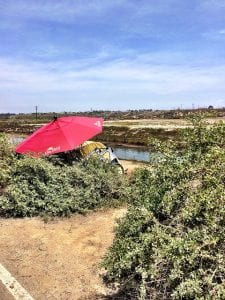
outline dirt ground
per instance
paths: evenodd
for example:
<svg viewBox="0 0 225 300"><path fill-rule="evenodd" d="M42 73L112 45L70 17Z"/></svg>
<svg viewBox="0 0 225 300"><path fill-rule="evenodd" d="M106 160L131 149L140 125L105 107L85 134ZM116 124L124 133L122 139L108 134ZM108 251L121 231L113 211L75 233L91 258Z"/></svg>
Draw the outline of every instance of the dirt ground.
<svg viewBox="0 0 225 300"><path fill-rule="evenodd" d="M134 170L138 168L145 167L146 165L146 163L144 162L131 161L127 160L120 160L120 161L124 168L127 172L127 174L131 174Z"/></svg>
<svg viewBox="0 0 225 300"><path fill-rule="evenodd" d="M35 299L39 300L56 299L64 300L69 299L73 300L80 299L100 299L109 292L102 282L100 275L99 264L113 240L113 230L115 223L115 219L120 217L125 214L126 210L124 207L119 209L112 209L91 213L85 216L79 215L75 215L70 218L62 219L57 218L46 223L40 218L10 219L0 219L0 262ZM13 299L7 292L1 283L0 286L0 300L9 300Z"/></svg>
<svg viewBox="0 0 225 300"><path fill-rule="evenodd" d="M10 295L8 291L6 289L1 282L0 280L0 299L3 300L14 300L14 297Z"/></svg>

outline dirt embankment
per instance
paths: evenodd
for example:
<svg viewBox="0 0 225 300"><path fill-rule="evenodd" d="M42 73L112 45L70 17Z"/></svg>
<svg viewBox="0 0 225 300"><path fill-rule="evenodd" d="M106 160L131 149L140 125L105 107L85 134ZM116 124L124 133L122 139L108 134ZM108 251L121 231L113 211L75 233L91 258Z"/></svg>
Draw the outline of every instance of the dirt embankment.
<svg viewBox="0 0 225 300"><path fill-rule="evenodd" d="M119 209L113 209L91 213L86 216L76 215L67 219L55 219L45 224L40 218L24 219L0 219L0 246L1 250L0 255L0 262L20 283L36 300L57 299L63 300L90 299L100 299L109 292L103 284L100 275L99 264L112 242L114 234L113 229L115 224L115 220L125 214L126 210L124 207ZM0 293L2 290L1 300L8 300L8 295L0 284Z"/></svg>
<svg viewBox="0 0 225 300"><path fill-rule="evenodd" d="M152 138L156 138L161 140L176 139L178 134L177 129L167 130L163 128L131 128L124 126L123 127L117 126L107 126L109 127L105 127L103 133L102 133L95 137L95 141L96 140L106 143L123 144L143 146L148 146L149 144L149 139Z"/></svg>
<svg viewBox="0 0 225 300"><path fill-rule="evenodd" d="M126 160L120 160L120 161L123 166L125 170L128 175L133 173L135 170L135 169L139 168L143 168L147 166L147 163L143 162L134 161Z"/></svg>

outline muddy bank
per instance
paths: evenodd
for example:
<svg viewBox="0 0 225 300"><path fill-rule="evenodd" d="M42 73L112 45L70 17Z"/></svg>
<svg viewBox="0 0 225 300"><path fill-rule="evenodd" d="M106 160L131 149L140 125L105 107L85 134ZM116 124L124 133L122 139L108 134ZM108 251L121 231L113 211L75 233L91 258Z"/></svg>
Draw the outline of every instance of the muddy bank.
<svg viewBox="0 0 225 300"><path fill-rule="evenodd" d="M176 129L170 130L166 130L162 128L134 128L114 126L108 126L110 127L105 127L103 132L97 136L96 135L95 140L101 141L110 144L120 144L134 146L148 146L150 143L150 139L155 138L161 140L178 139L178 130Z"/></svg>

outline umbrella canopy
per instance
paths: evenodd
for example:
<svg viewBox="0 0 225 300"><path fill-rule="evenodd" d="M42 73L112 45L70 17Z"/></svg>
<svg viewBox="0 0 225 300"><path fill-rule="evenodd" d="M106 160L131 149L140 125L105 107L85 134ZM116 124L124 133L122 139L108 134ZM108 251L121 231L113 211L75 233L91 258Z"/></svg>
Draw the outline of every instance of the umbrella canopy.
<svg viewBox="0 0 225 300"><path fill-rule="evenodd" d="M16 147L16 152L21 154L32 153L38 156L45 155L49 155L61 152L72 150L80 146L84 142L96 135L102 132L103 120L102 118L94 118L74 116L57 118L56 118L51 122L45 125L37 130Z"/></svg>

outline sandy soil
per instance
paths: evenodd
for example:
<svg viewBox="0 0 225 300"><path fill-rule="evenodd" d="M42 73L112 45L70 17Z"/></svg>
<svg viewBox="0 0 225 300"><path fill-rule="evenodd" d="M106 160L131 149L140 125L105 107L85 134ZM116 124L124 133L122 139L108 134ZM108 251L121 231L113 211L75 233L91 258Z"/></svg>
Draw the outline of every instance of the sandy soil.
<svg viewBox="0 0 225 300"><path fill-rule="evenodd" d="M103 284L99 275L100 271L98 265L104 256L113 239L113 230L115 223L115 219L120 217L125 214L126 210L124 207L119 209L112 209L91 213L86 216L76 215L67 219L55 219L50 221L46 224L40 218L10 219L0 219L0 262L19 282L35 299L40 300L55 299L70 300L83 299L100 299L109 292ZM0 300L11 300L11 298L5 290L0 283Z"/></svg>
<svg viewBox="0 0 225 300"><path fill-rule="evenodd" d="M0 299L3 300L14 300L14 297L10 295L6 288L5 288L1 282L0 280Z"/></svg>
<svg viewBox="0 0 225 300"><path fill-rule="evenodd" d="M131 161L127 160L120 160L120 161L123 166L126 171L127 169L127 174L131 174L134 170L138 168L144 167L148 164L144 162Z"/></svg>

